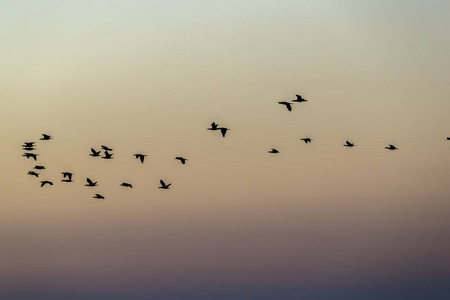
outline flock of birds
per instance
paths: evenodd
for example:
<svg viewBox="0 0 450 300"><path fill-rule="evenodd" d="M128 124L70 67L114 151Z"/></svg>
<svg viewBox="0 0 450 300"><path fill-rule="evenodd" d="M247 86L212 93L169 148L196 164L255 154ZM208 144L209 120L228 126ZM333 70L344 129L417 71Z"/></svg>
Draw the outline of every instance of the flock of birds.
<svg viewBox="0 0 450 300"><path fill-rule="evenodd" d="M113 159L113 153L111 153L112 149L104 145L101 145L101 150L96 150L92 147L89 155L93 157L100 157L104 159ZM72 180L73 176L73 173L65 171L60 173L63 175L61 182L71 183L75 181ZM30 151L36 151L36 142L25 142L22 146L23 150ZM33 170L46 170L45 166L39 165L35 165L32 170L28 172L28 175L39 177L40 174ZM36 162L38 154L32 152L26 152L22 155L27 158L33 158ZM137 160L138 158L143 165L146 156L148 155L138 153L133 155ZM94 182L89 177L85 179L87 183L85 186L90 187L96 187L98 182ZM159 189L170 189L171 183L167 184L161 179ZM48 180L41 180L40 183L40 187L44 187L46 185L53 185L53 182ZM186 163L187 159L183 157L178 156L174 158L178 160L184 165ZM121 186L129 188L133 188L132 184L123 181L120 185ZM42 134L43 137L39 140L50 140L54 138L47 134ZM106 199L103 195L97 193L92 197L98 199ZM102 149L104 151L103 156L101 156Z"/></svg>
<svg viewBox="0 0 450 300"><path fill-rule="evenodd" d="M113 159L113 149L101 144L101 150L96 150L92 147L89 155L93 157L100 157L104 159ZM36 151L35 142L25 142L22 146L23 150L28 151L22 155L28 159L33 158L36 162L38 154L29 151ZM297 98L291 102L283 101L277 102L282 105L285 105L288 111L292 111L292 106L293 102L305 102L309 101L305 99L300 95L296 95ZM231 129L224 127L219 127L219 124L213 122L207 130L216 131L220 131L223 137L225 137L227 132ZM68 183L72 182L73 173L65 171L61 173L63 177L61 181ZM147 155L139 153L132 155L143 164ZM86 182L85 186L90 187L98 187L97 182L92 181L90 178L86 178ZM170 189L171 183L167 184L161 179L159 189ZM39 140L47 141L53 139L53 137L47 134L42 134L42 138ZM53 182L48 180L42 180L40 186L43 187L46 185L53 185ZM312 142L314 140L309 137L299 139L307 144ZM178 156L174 158L178 160L184 165L188 159ZM121 186L129 188L133 188L132 184L123 181L120 185ZM390 150L396 150L400 149L391 144L385 147L385 149ZM354 147L355 144L347 140L343 146L348 147ZM39 177L39 173L33 170L28 172L28 175ZM103 195L97 193L92 197L98 199L106 199ZM36 170L45 170L45 166L35 165L33 169ZM280 152L273 147L268 153L276 154ZM445 139L450 141L450 136ZM102 149L104 152L102 157L101 155Z"/></svg>

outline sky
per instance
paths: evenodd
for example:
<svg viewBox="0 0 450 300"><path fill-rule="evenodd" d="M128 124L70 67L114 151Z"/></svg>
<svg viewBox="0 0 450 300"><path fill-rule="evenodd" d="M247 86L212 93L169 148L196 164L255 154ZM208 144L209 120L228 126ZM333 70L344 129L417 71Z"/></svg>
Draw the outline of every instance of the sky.
<svg viewBox="0 0 450 300"><path fill-rule="evenodd" d="M450 64L450 2L409 0L225 1L0 1L0 125L2 129L0 187L0 298L12 300L93 299L229 300L308 299L326 300L449 299L450 267L450 147L449 88ZM91 147L100 150L100 144L113 148L114 160L89 157ZM37 162L23 157L22 143L36 141ZM309 101L294 104L291 112L276 102L293 100L298 93ZM213 121L230 129L224 139L219 132L206 130ZM74 172L73 183L61 183L63 171ZM38 178L26 174L36 165L45 165ZM134 153L148 154L143 165L134 158ZM99 182L96 188L85 187L87 177ZM172 184L169 190L158 189L160 179ZM51 180L55 185L40 187L40 180ZM40 141L42 133L53 135L53 140ZM356 143L354 148L342 147L346 140ZM188 160L184 166L174 157L185 156ZM400 148L394 151L383 149L391 143ZM299 139L305 136L314 139L309 145ZM123 182L133 183L133 190L119 185ZM105 196L104 200L92 199L96 192ZM281 153L268 154L273 147Z"/></svg>

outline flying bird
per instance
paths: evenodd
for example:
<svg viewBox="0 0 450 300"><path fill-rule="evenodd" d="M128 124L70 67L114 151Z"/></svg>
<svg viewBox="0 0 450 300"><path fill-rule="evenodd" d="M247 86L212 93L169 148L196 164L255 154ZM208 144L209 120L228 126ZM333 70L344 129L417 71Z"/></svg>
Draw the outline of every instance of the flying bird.
<svg viewBox="0 0 450 300"><path fill-rule="evenodd" d="M131 184L127 183L123 182L125 183L120 184L120 186L128 187L133 188Z"/></svg>
<svg viewBox="0 0 450 300"><path fill-rule="evenodd" d="M112 156L115 154L111 154L106 150L104 154L105 154L105 156L101 158L106 159L112 159Z"/></svg>
<svg viewBox="0 0 450 300"><path fill-rule="evenodd" d="M43 166L36 165L34 168L34 169L41 170L45 169L45 167Z"/></svg>
<svg viewBox="0 0 450 300"><path fill-rule="evenodd" d="M43 137L39 139L42 140L48 140L52 139L52 136L46 134L42 134Z"/></svg>
<svg viewBox="0 0 450 300"><path fill-rule="evenodd" d="M174 159L180 160L182 164L186 164L185 163L187 159L186 159L182 157L177 157Z"/></svg>
<svg viewBox="0 0 450 300"><path fill-rule="evenodd" d="M103 150L112 151L114 150L106 146L102 145L101 144L101 147Z"/></svg>
<svg viewBox="0 0 450 300"><path fill-rule="evenodd" d="M102 151L96 151L95 149L91 148L91 154L88 155L95 157L99 157L101 152Z"/></svg>
<svg viewBox="0 0 450 300"><path fill-rule="evenodd" d="M310 138L303 138L299 140L302 140L306 143L311 143L312 139Z"/></svg>
<svg viewBox="0 0 450 300"><path fill-rule="evenodd" d="M61 173L63 176L63 178L66 178L67 176L68 180L63 182L72 182L72 179L73 173L69 172L63 172Z"/></svg>
<svg viewBox="0 0 450 300"><path fill-rule="evenodd" d="M268 150L268 153L278 153L280 152L276 149L272 148L269 152Z"/></svg>
<svg viewBox="0 0 450 300"><path fill-rule="evenodd" d="M396 150L400 149L396 147L395 146L390 144L387 148L386 146L385 149L392 150Z"/></svg>
<svg viewBox="0 0 450 300"><path fill-rule="evenodd" d="M300 95L296 95L297 99L291 101L296 102L306 102L309 100L307 100L301 97L303 96Z"/></svg>
<svg viewBox="0 0 450 300"><path fill-rule="evenodd" d="M285 105L288 110L289 111L293 110L292 109L291 103L284 101L280 102L277 103L284 105Z"/></svg>
<svg viewBox="0 0 450 300"><path fill-rule="evenodd" d="M169 188L171 184L170 182L167 186L163 180L160 180L161 186L158 188L165 189L169 189Z"/></svg>
<svg viewBox="0 0 450 300"><path fill-rule="evenodd" d="M94 198L99 199L105 199L104 196L103 196L99 194L94 194L96 195L92 197Z"/></svg>
<svg viewBox="0 0 450 300"><path fill-rule="evenodd" d="M41 187L42 187L46 184L52 185L54 184L50 181L44 180L46 181L41 181Z"/></svg>
<svg viewBox="0 0 450 300"><path fill-rule="evenodd" d="M353 147L354 145L354 144L348 141L346 141L346 144L342 145L348 147Z"/></svg>
<svg viewBox="0 0 450 300"><path fill-rule="evenodd" d="M90 178L88 178L86 179L88 184L84 185L87 186L92 187L97 186L97 182L93 182Z"/></svg>
<svg viewBox="0 0 450 300"><path fill-rule="evenodd" d="M32 175L36 177L40 176L38 175L40 174L33 171L30 171L29 170L28 175Z"/></svg>
<svg viewBox="0 0 450 300"><path fill-rule="evenodd" d="M143 165L144 161L144 160L147 155L141 154L135 154L133 155L137 158L135 159L140 159L140 160Z"/></svg>
<svg viewBox="0 0 450 300"><path fill-rule="evenodd" d="M218 123L217 125L214 121L212 124L211 122L211 128L207 128L207 130L218 130L219 128L218 127Z"/></svg>
<svg viewBox="0 0 450 300"><path fill-rule="evenodd" d="M225 137L226 134L229 129L230 131L230 129L223 127L221 128L219 128L223 137Z"/></svg>
<svg viewBox="0 0 450 300"><path fill-rule="evenodd" d="M35 142L23 142L25 143L21 146L26 147L34 147Z"/></svg>
<svg viewBox="0 0 450 300"><path fill-rule="evenodd" d="M28 160L30 157L33 158L36 162L37 158L37 155L39 154L29 153L25 153L22 155L27 157Z"/></svg>

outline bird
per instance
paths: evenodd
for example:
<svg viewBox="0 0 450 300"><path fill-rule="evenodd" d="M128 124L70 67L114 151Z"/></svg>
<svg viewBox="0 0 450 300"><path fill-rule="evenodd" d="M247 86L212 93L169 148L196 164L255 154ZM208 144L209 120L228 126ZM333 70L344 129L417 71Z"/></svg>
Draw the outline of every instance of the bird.
<svg viewBox="0 0 450 300"><path fill-rule="evenodd" d="M214 121L212 124L211 122L211 128L207 128L207 130L215 130L213 131L220 129L218 127L218 123L217 125Z"/></svg>
<svg viewBox="0 0 450 300"><path fill-rule="evenodd" d="M39 175L40 174L33 171L29 171L28 174L30 175L34 175L32 176L38 177Z"/></svg>
<svg viewBox="0 0 450 300"><path fill-rule="evenodd" d="M342 145L348 147L353 147L354 145L354 144L348 141L346 141L346 144Z"/></svg>
<svg viewBox="0 0 450 300"><path fill-rule="evenodd" d="M101 152L102 151L97 151L93 148L91 148L91 154L88 155L95 157L99 157Z"/></svg>
<svg viewBox="0 0 450 300"><path fill-rule="evenodd" d="M72 182L72 179L73 173L69 172L63 172L61 173L63 176L63 178L66 178L67 176L68 180L63 182Z"/></svg>
<svg viewBox="0 0 450 300"><path fill-rule="evenodd" d="M123 182L125 183L120 184L120 186L128 187L133 188L131 184L127 183Z"/></svg>
<svg viewBox="0 0 450 300"><path fill-rule="evenodd" d="M293 110L292 109L291 103L284 101L280 102L277 103L284 105L285 105L288 110L289 111Z"/></svg>
<svg viewBox="0 0 450 300"><path fill-rule="evenodd" d="M296 95L297 99L291 101L296 102L304 102L309 101L307 100L301 97L303 96L300 95Z"/></svg>
<svg viewBox="0 0 450 300"><path fill-rule="evenodd" d="M112 156L115 154L111 154L106 150L104 154L105 154L105 156L101 158L108 159L112 159Z"/></svg>
<svg viewBox="0 0 450 300"><path fill-rule="evenodd" d="M90 178L85 179L87 180L88 184L84 185L87 186L92 187L97 186L97 182L93 182Z"/></svg>
<svg viewBox="0 0 450 300"><path fill-rule="evenodd" d="M272 148L269 152L268 150L268 153L274 153L275 154L280 152L276 149Z"/></svg>
<svg viewBox="0 0 450 300"><path fill-rule="evenodd" d="M52 136L46 134L42 134L43 137L39 139L42 140L48 140L52 139Z"/></svg>
<svg viewBox="0 0 450 300"><path fill-rule="evenodd" d="M36 149L32 147L23 147L23 150L29 151L33 151Z"/></svg>
<svg viewBox="0 0 450 300"><path fill-rule="evenodd" d="M161 186L158 188L165 189L169 189L169 188L171 184L170 182L167 186L163 180L160 180Z"/></svg>
<svg viewBox="0 0 450 300"><path fill-rule="evenodd" d="M35 142L23 142L25 143L21 146L26 147L34 147Z"/></svg>
<svg viewBox="0 0 450 300"><path fill-rule="evenodd" d="M400 149L396 147L395 146L390 144L389 147L385 147L385 149L392 150L396 150Z"/></svg>
<svg viewBox="0 0 450 300"><path fill-rule="evenodd" d="M50 181L44 180L46 181L41 181L41 187L42 187L46 184L52 185L54 184Z"/></svg>
<svg viewBox="0 0 450 300"><path fill-rule="evenodd" d="M114 150L106 146L102 145L101 144L101 147L103 150L112 151Z"/></svg>
<svg viewBox="0 0 450 300"><path fill-rule="evenodd" d="M306 143L311 143L312 139L310 138L303 138L299 140L302 140Z"/></svg>
<svg viewBox="0 0 450 300"><path fill-rule="evenodd" d="M133 155L137 158L135 159L140 159L140 160L143 165L144 161L144 160L147 155L141 154L135 154Z"/></svg>
<svg viewBox="0 0 450 300"><path fill-rule="evenodd" d="M104 196L103 196L99 194L94 194L96 195L92 197L94 198L99 199L105 199Z"/></svg>
<svg viewBox="0 0 450 300"><path fill-rule="evenodd" d="M223 137L225 137L226 134L229 129L230 131L230 129L223 127L221 128L219 128L221 132Z"/></svg>
<svg viewBox="0 0 450 300"><path fill-rule="evenodd" d="M25 153L22 155L27 157L27 159L31 157L32 158L36 161L37 159L37 155L39 154L29 153Z"/></svg>
<svg viewBox="0 0 450 300"><path fill-rule="evenodd" d="M186 164L185 163L187 159L186 159L182 157L177 157L174 159L180 160L182 164Z"/></svg>
<svg viewBox="0 0 450 300"><path fill-rule="evenodd" d="M40 170L42 170L46 168L44 166L37 165L33 168L35 169Z"/></svg>

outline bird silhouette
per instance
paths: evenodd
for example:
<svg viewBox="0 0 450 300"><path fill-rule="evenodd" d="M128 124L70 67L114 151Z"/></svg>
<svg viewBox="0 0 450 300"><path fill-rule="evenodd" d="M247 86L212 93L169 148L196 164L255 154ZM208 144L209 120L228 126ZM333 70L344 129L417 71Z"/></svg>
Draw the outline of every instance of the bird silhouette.
<svg viewBox="0 0 450 300"><path fill-rule="evenodd" d="M102 145L101 144L101 147L103 150L112 151L114 150L106 146Z"/></svg>
<svg viewBox="0 0 450 300"><path fill-rule="evenodd" d="M37 155L39 154L29 153L25 153L22 155L27 157L28 160L30 157L33 158L36 162L37 158Z"/></svg>
<svg viewBox="0 0 450 300"><path fill-rule="evenodd" d="M40 170L42 170L46 168L44 166L37 165L33 168L35 169Z"/></svg>
<svg viewBox="0 0 450 300"><path fill-rule="evenodd" d="M50 181L44 180L46 181L41 181L41 185L40 186L42 187L46 184L52 185L54 184Z"/></svg>
<svg viewBox="0 0 450 300"><path fill-rule="evenodd" d="M128 187L133 188L131 184L127 183L123 182L125 183L121 183L120 186Z"/></svg>
<svg viewBox="0 0 450 300"><path fill-rule="evenodd" d="M46 134L42 134L43 137L39 139L42 140L49 140L53 138L52 136Z"/></svg>
<svg viewBox="0 0 450 300"><path fill-rule="evenodd" d="M217 125L214 121L212 124L211 122L211 128L207 128L207 130L218 130L219 128L218 127L218 123Z"/></svg>
<svg viewBox="0 0 450 300"><path fill-rule="evenodd" d="M230 129L223 127L221 128L219 128L223 137L225 137L226 134L229 129L230 131Z"/></svg>
<svg viewBox="0 0 450 300"><path fill-rule="evenodd" d="M21 146L26 147L34 147L35 142L23 142L25 143Z"/></svg>
<svg viewBox="0 0 450 300"><path fill-rule="evenodd" d="M158 188L165 189L169 189L169 188L171 184L170 182L167 186L163 180L160 180L160 182L161 186Z"/></svg>
<svg viewBox="0 0 450 300"><path fill-rule="evenodd" d="M309 100L307 100L301 97L303 96L300 95L296 95L297 99L291 101L296 102L306 102Z"/></svg>
<svg viewBox="0 0 450 300"><path fill-rule="evenodd" d="M342 145L348 147L353 147L354 145L354 144L348 141L346 141L346 144Z"/></svg>
<svg viewBox="0 0 450 300"><path fill-rule="evenodd" d="M104 154L105 154L105 156L101 158L106 159L112 159L112 156L115 154L111 154L106 150Z"/></svg>
<svg viewBox="0 0 450 300"><path fill-rule="evenodd" d="M310 138L303 138L299 140L302 140L306 143L311 143L312 139Z"/></svg>
<svg viewBox="0 0 450 300"><path fill-rule="evenodd" d="M395 146L390 144L387 148L386 146L385 149L392 150L396 150L400 149L396 147Z"/></svg>
<svg viewBox="0 0 450 300"><path fill-rule="evenodd" d="M95 157L99 157L101 152L102 151L97 151L93 148L91 148L91 154L88 155Z"/></svg>
<svg viewBox="0 0 450 300"><path fill-rule="evenodd" d="M277 103L284 105L285 105L288 110L289 111L293 110L292 109L291 103L284 101L280 102Z"/></svg>
<svg viewBox="0 0 450 300"><path fill-rule="evenodd" d="M40 174L33 171L29 171L28 174L30 175L34 175L32 176L38 177L39 175Z"/></svg>
<svg viewBox="0 0 450 300"><path fill-rule="evenodd" d="M97 186L97 182L93 182L90 178L88 178L86 179L88 184L84 185L87 186L92 187Z"/></svg>
<svg viewBox="0 0 450 300"><path fill-rule="evenodd" d="M269 152L268 150L268 153L275 153L273 154L278 153L280 152L276 149L272 148Z"/></svg>
<svg viewBox="0 0 450 300"><path fill-rule="evenodd" d="M186 164L185 163L187 159L186 159L182 157L177 157L174 159L180 160L182 164Z"/></svg>
<svg viewBox="0 0 450 300"><path fill-rule="evenodd" d="M72 179L73 173L69 172L63 172L61 173L63 176L63 178L68 178L68 181L63 181L66 182L72 182Z"/></svg>
<svg viewBox="0 0 450 300"><path fill-rule="evenodd" d="M140 160L143 165L144 161L144 160L147 155L141 154L135 154L133 155L137 158L135 159L140 159Z"/></svg>
<svg viewBox="0 0 450 300"><path fill-rule="evenodd" d="M103 196L99 194L94 194L96 195L92 197L94 198L99 199L105 199L104 196Z"/></svg>

